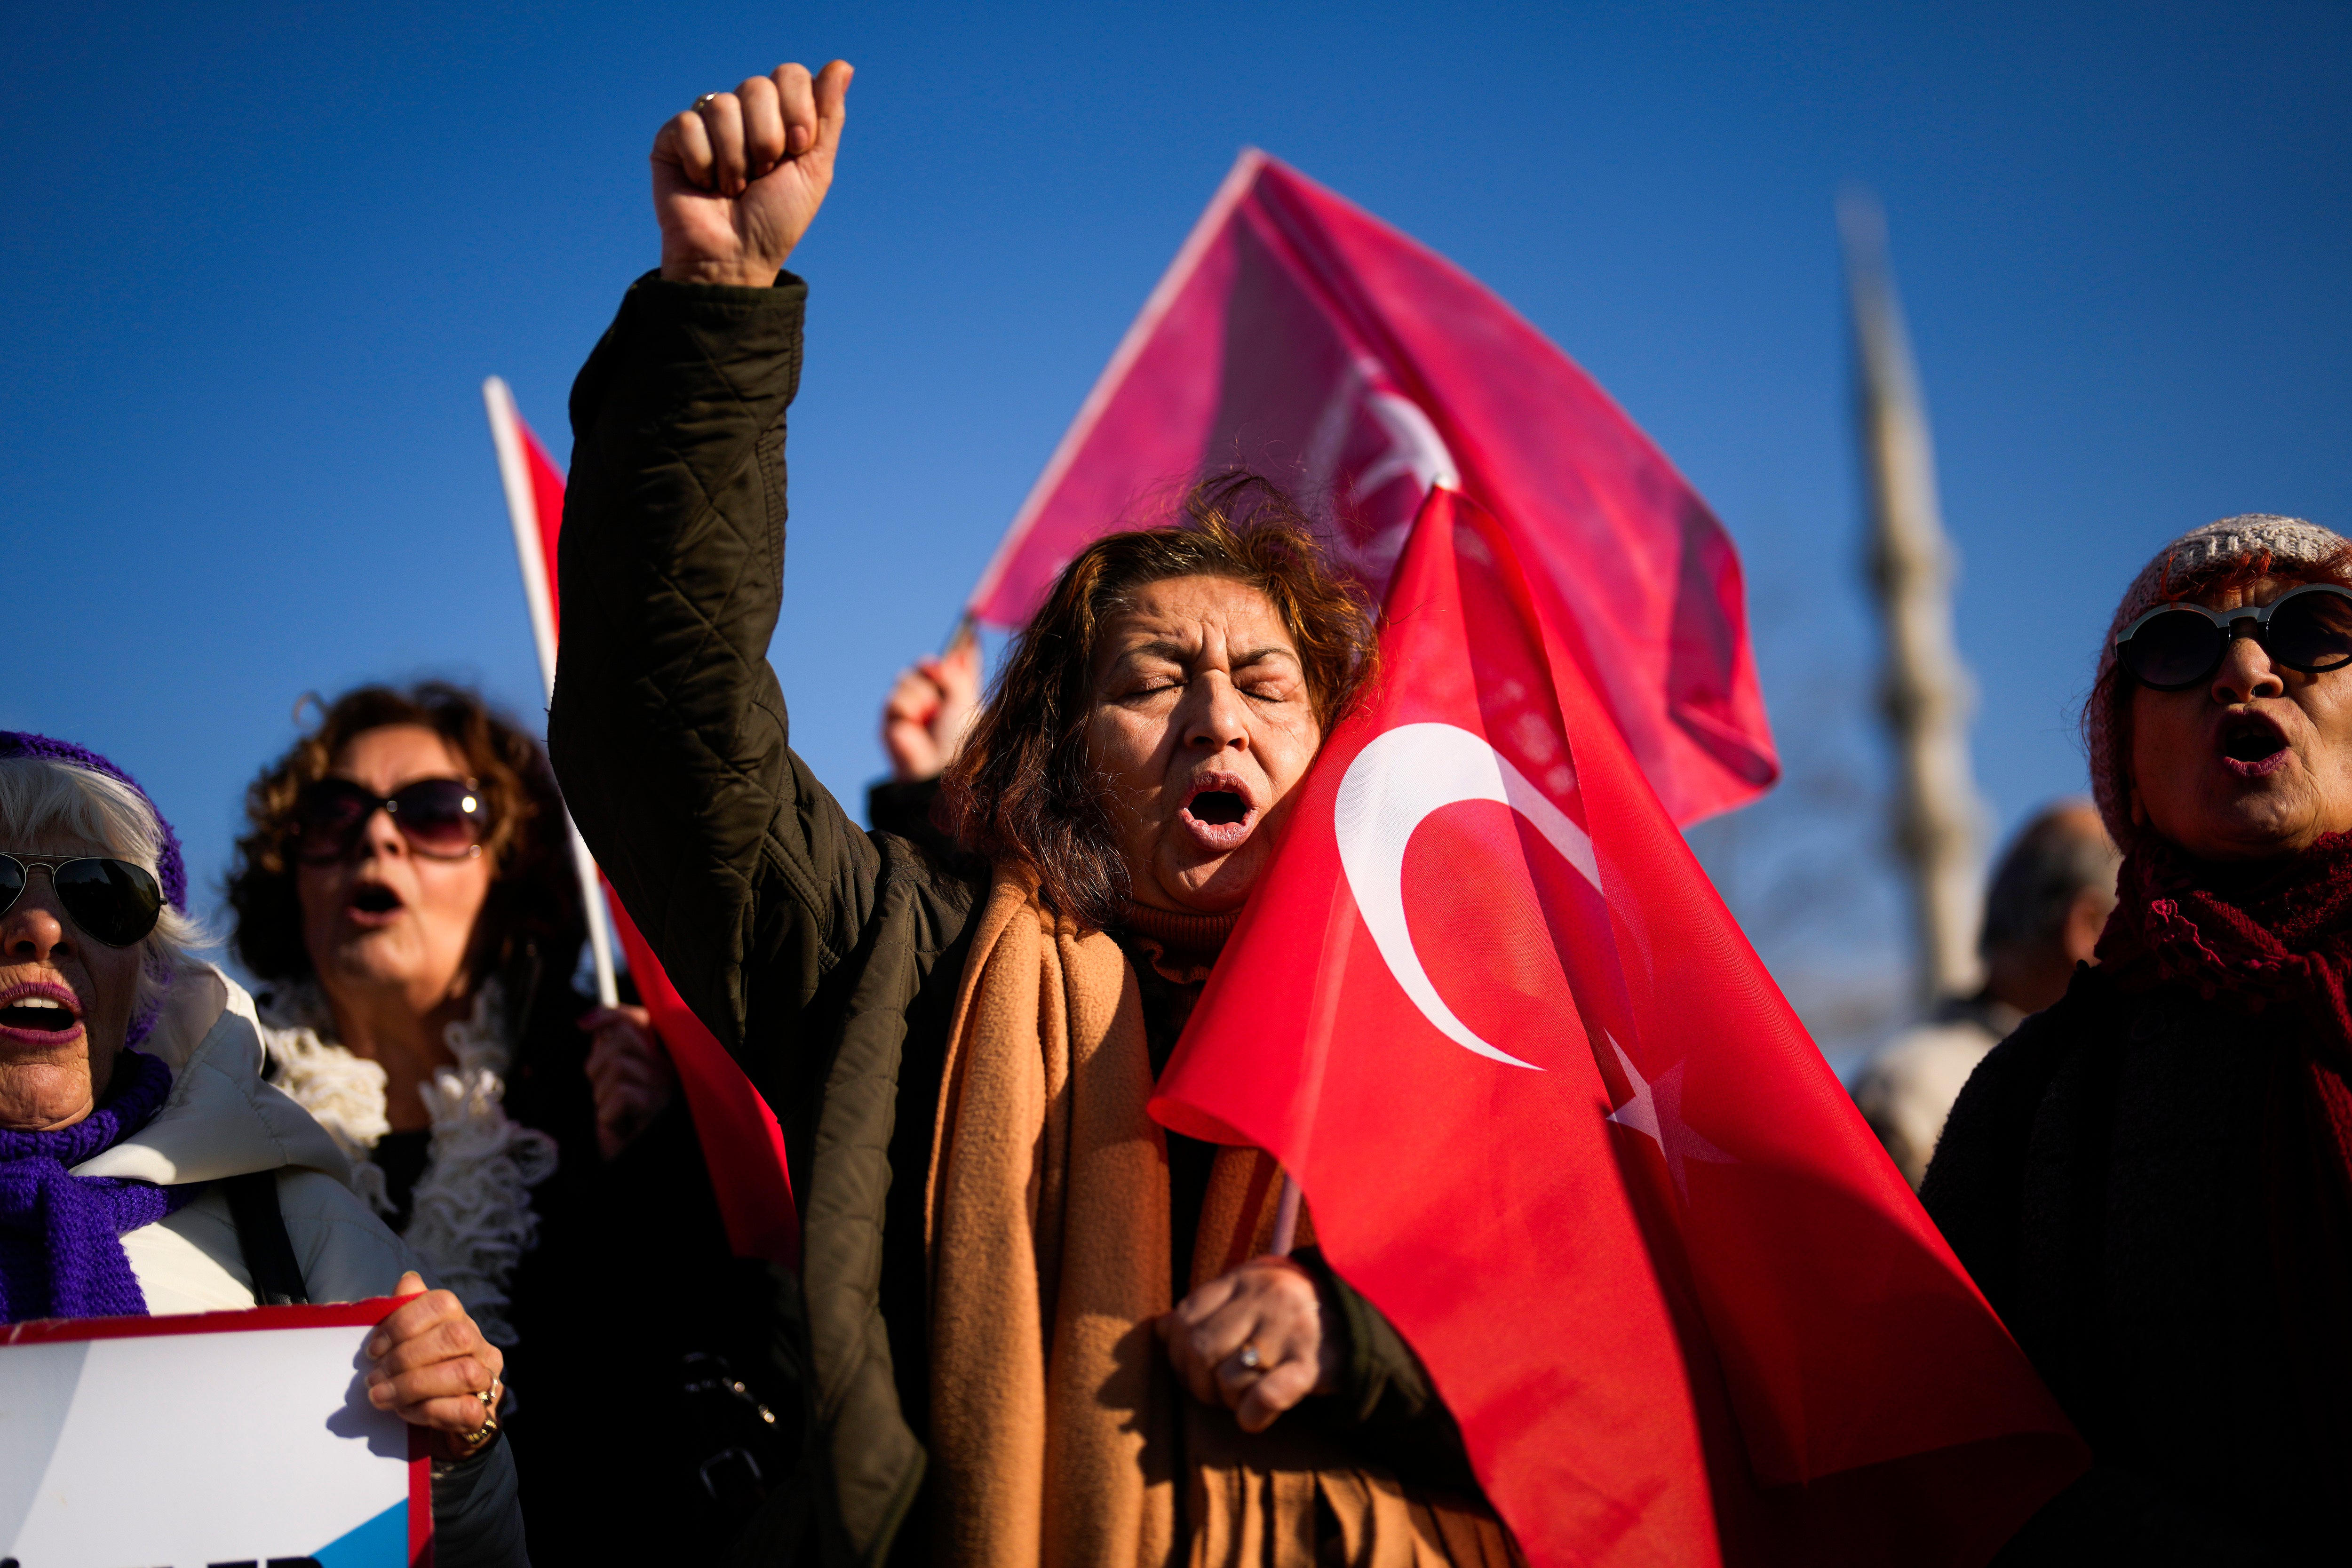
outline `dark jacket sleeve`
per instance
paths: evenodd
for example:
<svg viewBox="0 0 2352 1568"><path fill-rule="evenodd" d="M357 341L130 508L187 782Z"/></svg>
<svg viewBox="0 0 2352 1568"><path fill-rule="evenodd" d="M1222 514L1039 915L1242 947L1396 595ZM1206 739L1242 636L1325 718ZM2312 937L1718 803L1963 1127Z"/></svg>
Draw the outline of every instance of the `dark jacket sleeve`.
<svg viewBox="0 0 2352 1568"><path fill-rule="evenodd" d="M530 1568L519 1498L517 1469L510 1444L501 1440L487 1452L468 1460L431 1465L431 1493L435 1531L434 1562L448 1568Z"/></svg>
<svg viewBox="0 0 2352 1568"><path fill-rule="evenodd" d="M799 377L804 284L787 272L768 290L639 279L578 378L572 397L574 446L561 544L562 649L548 734L557 774L583 835L687 1002L739 1058L752 1038L793 1053L800 1015L826 975L855 945L873 904L879 854L790 748L786 706L765 653L780 613L785 520L784 415ZM745 1062L758 1082L787 1064Z"/></svg>
<svg viewBox="0 0 2352 1568"><path fill-rule="evenodd" d="M917 846L932 862L944 866L957 865L963 857L951 836L937 823L935 812L942 786L937 777L906 781L884 779L870 785L867 794L867 821L873 831L894 833Z"/></svg>
<svg viewBox="0 0 2352 1568"><path fill-rule="evenodd" d="M1921 1201L1981 1291L2016 1334L2019 1300L2018 1260L2030 1144L2036 1116L2065 1047L2065 1005L2030 1018L1979 1062L1949 1113L1920 1188Z"/></svg>
<svg viewBox="0 0 2352 1568"><path fill-rule="evenodd" d="M1411 1484L1465 1496L1482 1496L1458 1426L1419 1358L1387 1318L1330 1268L1317 1247L1301 1247L1291 1256L1315 1278L1327 1300L1336 1306L1345 1354L1337 1392L1303 1407L1325 1434Z"/></svg>

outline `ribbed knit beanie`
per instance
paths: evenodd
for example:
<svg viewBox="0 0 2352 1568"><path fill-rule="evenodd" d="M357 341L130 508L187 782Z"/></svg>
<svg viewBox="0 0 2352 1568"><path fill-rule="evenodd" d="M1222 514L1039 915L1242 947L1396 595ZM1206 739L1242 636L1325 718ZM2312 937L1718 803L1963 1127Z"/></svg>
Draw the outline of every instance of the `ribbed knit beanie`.
<svg viewBox="0 0 2352 1568"><path fill-rule="evenodd" d="M2176 585L2232 562L2266 554L2273 564L2287 571L2316 565L2352 546L2344 536L2304 520L2269 514L2243 514L2214 521L2184 533L2157 552L2132 582L2114 615L2100 650L2097 675L2084 716L2084 737L2095 800L2116 844L2128 847L2132 836L2129 803L2129 758L2123 754L2129 728L2122 722L2123 706L2130 700L2131 683L2119 677L2114 640L2138 615L2177 595Z"/></svg>
<svg viewBox="0 0 2352 1568"><path fill-rule="evenodd" d="M173 828L134 778L102 755L74 743L27 731L0 731L0 759L26 757L53 760L80 766L112 778L131 788L146 805L157 828L159 841L157 879L167 902L185 914L186 879L181 847Z"/></svg>

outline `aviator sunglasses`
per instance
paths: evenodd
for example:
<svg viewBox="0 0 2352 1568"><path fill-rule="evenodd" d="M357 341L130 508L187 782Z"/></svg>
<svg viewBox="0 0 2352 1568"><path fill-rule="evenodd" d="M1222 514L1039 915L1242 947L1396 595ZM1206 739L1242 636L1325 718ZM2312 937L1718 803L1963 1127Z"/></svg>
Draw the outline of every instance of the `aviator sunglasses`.
<svg viewBox="0 0 2352 1568"><path fill-rule="evenodd" d="M2144 684L2157 690L2180 690L2206 679L2220 667L2240 626L2247 626L2275 663L2305 674L2324 673L2352 663L2352 591L2330 584L2307 584L2293 590L2267 606L2218 610L2185 602L2159 606L2138 617L2117 637L2114 645L2119 660Z"/></svg>
<svg viewBox="0 0 2352 1568"><path fill-rule="evenodd" d="M478 856L488 826L487 812L476 781L444 778L419 780L383 797L350 780L330 777L314 782L304 790L298 810L299 856L307 864L328 864L347 857L367 822L380 810L386 812L413 851L430 859L461 859Z"/></svg>
<svg viewBox="0 0 2352 1568"><path fill-rule="evenodd" d="M56 859L0 854L0 914L13 907L29 884L31 871L37 867L47 869L60 904L79 927L101 943L119 948L137 943L155 927L164 900L154 876L136 864L114 858L92 857Z"/></svg>

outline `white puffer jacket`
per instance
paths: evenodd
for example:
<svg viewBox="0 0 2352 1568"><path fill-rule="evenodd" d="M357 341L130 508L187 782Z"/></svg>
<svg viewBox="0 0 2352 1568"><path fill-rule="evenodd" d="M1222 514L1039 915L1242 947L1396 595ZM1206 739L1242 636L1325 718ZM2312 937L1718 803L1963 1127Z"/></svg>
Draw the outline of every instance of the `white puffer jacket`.
<svg viewBox="0 0 2352 1568"><path fill-rule="evenodd" d="M253 1000L239 985L208 964L190 964L173 977L163 1016L142 1047L173 1068L173 1086L162 1110L142 1130L73 1169L77 1175L131 1178L167 1186L198 1184L261 1170L278 1170L279 1204L312 1300L342 1301L390 1294L403 1270L424 1267L349 1186L349 1165L331 1136L308 1112L261 1078L263 1057ZM122 1237L124 1250L152 1314L185 1313L252 1307L256 1300L226 1197L215 1188L171 1215Z"/></svg>
<svg viewBox="0 0 2352 1568"><path fill-rule="evenodd" d="M263 1055L254 1002L240 985L210 965L191 963L175 973L161 1016L142 1048L163 1059L174 1074L172 1090L156 1116L136 1133L73 1169L77 1175L138 1179L166 1186L189 1185L263 1170L277 1170L278 1204L311 1301L325 1303L390 1295L407 1268L438 1280L349 1186L350 1166L329 1133L303 1108L261 1078ZM226 1196L215 1187L164 1219L123 1235L121 1244L152 1314L250 1309L257 1300ZM432 1467L436 1562L444 1568L528 1568L511 1450L503 1440L472 1461Z"/></svg>

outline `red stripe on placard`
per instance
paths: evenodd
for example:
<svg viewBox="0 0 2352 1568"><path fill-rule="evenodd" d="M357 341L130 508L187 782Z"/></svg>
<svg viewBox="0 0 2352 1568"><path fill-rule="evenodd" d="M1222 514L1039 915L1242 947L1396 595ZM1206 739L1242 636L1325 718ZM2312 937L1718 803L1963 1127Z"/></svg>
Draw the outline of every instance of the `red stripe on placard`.
<svg viewBox="0 0 2352 1568"><path fill-rule="evenodd" d="M0 1327L0 1345L125 1338L370 1325L380 1321L409 1298L375 1298L355 1302L294 1306L268 1306L235 1310L156 1316L29 1321Z"/></svg>
<svg viewBox="0 0 2352 1568"><path fill-rule="evenodd" d="M411 1568L433 1568L435 1554L435 1536L431 1493L431 1462L425 1428L411 1426L410 1435L409 1493L407 1512L408 1554Z"/></svg>

